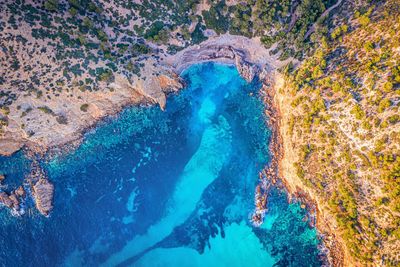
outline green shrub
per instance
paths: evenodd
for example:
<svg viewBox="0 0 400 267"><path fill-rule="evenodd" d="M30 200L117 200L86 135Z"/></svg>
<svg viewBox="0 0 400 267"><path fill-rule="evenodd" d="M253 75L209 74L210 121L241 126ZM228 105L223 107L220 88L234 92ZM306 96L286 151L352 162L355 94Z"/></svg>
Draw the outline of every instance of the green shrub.
<svg viewBox="0 0 400 267"><path fill-rule="evenodd" d="M393 83L389 81L387 82L385 82L383 86L383 91L387 93L391 92L393 88Z"/></svg>
<svg viewBox="0 0 400 267"><path fill-rule="evenodd" d="M216 33L221 34L227 32L227 31L229 27L229 21L227 17L226 17L222 14L222 10L225 6L225 2L223 1L219 1L216 5L212 5L210 9L208 11L203 9L202 14L207 28L215 30Z"/></svg>
<svg viewBox="0 0 400 267"><path fill-rule="evenodd" d="M85 103L86 104L82 104L80 107L80 110L84 112L87 112L88 110L89 105Z"/></svg>
<svg viewBox="0 0 400 267"><path fill-rule="evenodd" d="M5 115L9 115L10 113L10 108L8 106L4 106L0 108L0 111Z"/></svg>
<svg viewBox="0 0 400 267"><path fill-rule="evenodd" d="M51 11L53 12L58 10L59 5L58 0L47 0L44 4L45 9L49 10L47 11Z"/></svg>
<svg viewBox="0 0 400 267"><path fill-rule="evenodd" d="M96 70L98 76L98 80L100 81L107 82L111 82L114 76L113 75L112 71L110 69L106 69L100 68Z"/></svg>
<svg viewBox="0 0 400 267"><path fill-rule="evenodd" d="M356 103L350 113L354 115L355 115L356 119L360 120L364 118L365 117L365 113L362 109L360 105L357 104Z"/></svg>
<svg viewBox="0 0 400 267"><path fill-rule="evenodd" d="M155 21L146 32L144 36L145 39L150 39L150 40L154 39L165 26L163 22L159 21Z"/></svg>
<svg viewBox="0 0 400 267"><path fill-rule="evenodd" d="M342 34L342 31L341 27L338 27L334 29L331 33L331 39L334 40Z"/></svg>
<svg viewBox="0 0 400 267"><path fill-rule="evenodd" d="M358 19L360 24L362 25L360 26L366 27L370 22L370 20L368 16L366 15L362 15L364 16L359 17L359 19Z"/></svg>
<svg viewBox="0 0 400 267"><path fill-rule="evenodd" d="M37 108L39 109L39 110L47 114L54 115L54 112L47 106L42 106Z"/></svg>
<svg viewBox="0 0 400 267"><path fill-rule="evenodd" d="M374 46L372 42L371 41L367 41L366 43L365 41L364 48L366 51L367 52L371 52L374 48Z"/></svg>
<svg viewBox="0 0 400 267"><path fill-rule="evenodd" d="M400 115L396 114L394 115L393 115L389 117L388 118L389 123L394 124L395 124L400 121Z"/></svg>
<svg viewBox="0 0 400 267"><path fill-rule="evenodd" d="M391 101L388 99L384 99L382 100L381 100L378 106L377 110L380 114L381 113L391 106Z"/></svg>
<svg viewBox="0 0 400 267"><path fill-rule="evenodd" d="M108 40L107 34L102 30L100 29L98 29L96 33L97 33L97 36L100 41L105 42Z"/></svg>
<svg viewBox="0 0 400 267"><path fill-rule="evenodd" d="M73 7L72 7L68 10L71 15L72 17L73 15L73 17L77 15L78 13L77 9Z"/></svg>

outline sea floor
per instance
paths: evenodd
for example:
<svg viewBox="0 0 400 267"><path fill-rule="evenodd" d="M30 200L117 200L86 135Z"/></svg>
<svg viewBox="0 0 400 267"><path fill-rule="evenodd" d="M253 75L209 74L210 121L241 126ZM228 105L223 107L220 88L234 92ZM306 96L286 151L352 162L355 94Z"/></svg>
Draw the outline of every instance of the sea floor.
<svg viewBox="0 0 400 267"><path fill-rule="evenodd" d="M303 220L306 211L300 208L299 204L287 202L285 193L273 187L269 195L268 212L264 223L260 228L253 227L249 219L254 207L254 193L259 171L270 161L268 148L270 133L263 115L263 105L258 96L260 86L256 81L250 84L243 80L233 66L209 63L190 66L182 75L187 83L186 89L168 98L166 111L162 111L157 107L129 107L116 117L104 121L86 135L83 144L72 152L46 158L40 163L55 186L54 210L48 219L35 212L19 217L12 216L6 208L0 208L0 265L9 266L252 266L320 266L317 232ZM9 158L0 158L0 171L6 174L9 190L20 183L29 170L29 160L20 152Z"/></svg>

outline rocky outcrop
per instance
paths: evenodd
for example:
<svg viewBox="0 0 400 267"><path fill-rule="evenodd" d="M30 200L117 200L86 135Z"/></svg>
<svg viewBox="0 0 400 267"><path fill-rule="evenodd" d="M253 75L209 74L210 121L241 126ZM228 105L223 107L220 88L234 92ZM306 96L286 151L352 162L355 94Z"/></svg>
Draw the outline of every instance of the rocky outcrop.
<svg viewBox="0 0 400 267"><path fill-rule="evenodd" d="M52 183L48 180L44 172L35 161L32 165L32 169L30 175L26 176L25 183L26 186L30 185L28 191L25 190L24 186L20 186L16 189L8 193L4 191L0 191L0 206L4 206L10 209L13 215L23 215L25 212L26 201L25 201L28 197L32 197L36 206L37 210L44 216L48 216L53 208L53 201L54 187ZM5 179L5 175L0 175L0 184ZM5 185L1 188L8 188Z"/></svg>
<svg viewBox="0 0 400 267"><path fill-rule="evenodd" d="M52 205L53 200L54 186L46 179L41 178L36 184L34 184L32 188L32 192L36 205L36 207L41 214L45 216L48 216L53 208L53 203Z"/></svg>
<svg viewBox="0 0 400 267"><path fill-rule="evenodd" d="M26 195L24 188L21 185L20 187L9 194L5 192L4 191L0 192L0 205L2 205L12 210L13 214L21 215L25 212L24 211L21 206L24 202ZM2 177L4 177L3 174Z"/></svg>
<svg viewBox="0 0 400 267"><path fill-rule="evenodd" d="M26 193L23 187L21 186L20 185L16 191L15 189L15 194L20 197L24 198L26 195Z"/></svg>
<svg viewBox="0 0 400 267"><path fill-rule="evenodd" d="M5 175L0 175L0 206L4 206L10 209L13 215L22 215L25 213L25 209L30 206L30 202L25 200L28 198L32 198L38 211L44 216L48 216L53 208L53 202L54 186L47 178L46 174L34 158L31 168L30 174L25 177L24 185L21 185L14 190L10 191L4 191L8 186L1 183L5 180Z"/></svg>
<svg viewBox="0 0 400 267"><path fill-rule="evenodd" d="M19 132L17 133L11 132L13 133L7 133L7 132L1 136L0 139L0 155L6 156L10 156L11 155L16 151L20 150L23 146L24 144Z"/></svg>
<svg viewBox="0 0 400 267"><path fill-rule="evenodd" d="M9 196L6 192L0 192L0 204L1 204L9 208L12 208L13 207L13 203Z"/></svg>
<svg viewBox="0 0 400 267"><path fill-rule="evenodd" d="M240 74L247 82L251 82L257 74L258 73L258 69L257 66L246 61L245 61L243 57L239 56L236 54L235 60L235 64Z"/></svg>

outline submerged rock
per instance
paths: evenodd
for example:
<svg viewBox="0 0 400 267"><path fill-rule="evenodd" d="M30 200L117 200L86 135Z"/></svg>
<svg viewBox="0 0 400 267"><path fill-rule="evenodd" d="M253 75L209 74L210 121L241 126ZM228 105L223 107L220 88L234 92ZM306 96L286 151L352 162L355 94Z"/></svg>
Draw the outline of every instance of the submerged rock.
<svg viewBox="0 0 400 267"><path fill-rule="evenodd" d="M39 212L45 216L48 216L51 211L53 208L53 202L52 204L53 199L54 187L52 183L51 183L46 179L40 178L32 188L32 193L35 200L36 206Z"/></svg>

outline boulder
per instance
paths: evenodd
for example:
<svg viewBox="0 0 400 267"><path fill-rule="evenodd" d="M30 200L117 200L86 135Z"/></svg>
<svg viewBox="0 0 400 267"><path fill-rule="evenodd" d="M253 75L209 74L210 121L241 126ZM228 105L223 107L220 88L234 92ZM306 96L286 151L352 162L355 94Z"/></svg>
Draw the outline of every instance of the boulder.
<svg viewBox="0 0 400 267"><path fill-rule="evenodd" d="M13 202L10 198L7 193L3 192L0 192L0 204L1 204L9 208L11 208L13 206Z"/></svg>
<svg viewBox="0 0 400 267"><path fill-rule="evenodd" d="M240 56L236 55L235 60L235 64L241 76L248 82L252 82L255 76L257 75L258 71L258 67L254 64L249 63L244 60Z"/></svg>
<svg viewBox="0 0 400 267"><path fill-rule="evenodd" d="M19 205L20 203L17 197L13 192L9 197L9 199L10 199L12 203L12 207L16 210L19 210Z"/></svg>
<svg viewBox="0 0 400 267"><path fill-rule="evenodd" d="M20 186L15 190L15 194L19 197L24 198L26 193L25 192L24 188L22 187L24 186Z"/></svg>
<svg viewBox="0 0 400 267"><path fill-rule="evenodd" d="M36 206L39 212L45 216L48 216L53 208L53 205L52 200L53 202L54 186L47 179L41 178L33 185L32 189L32 194L33 194Z"/></svg>

